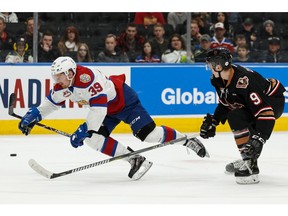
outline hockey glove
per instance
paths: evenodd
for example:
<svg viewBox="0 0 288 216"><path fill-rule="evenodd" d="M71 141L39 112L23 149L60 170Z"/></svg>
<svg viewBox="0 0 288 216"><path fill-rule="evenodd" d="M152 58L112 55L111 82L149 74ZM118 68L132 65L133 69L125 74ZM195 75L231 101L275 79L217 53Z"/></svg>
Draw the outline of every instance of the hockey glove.
<svg viewBox="0 0 288 216"><path fill-rule="evenodd" d="M82 124L81 124L75 132L71 135L70 140L71 145L75 148L76 148L83 145L83 142L85 138L90 137L91 137L91 133L88 133L88 128L86 122Z"/></svg>
<svg viewBox="0 0 288 216"><path fill-rule="evenodd" d="M241 155L243 160L255 159L256 161L260 155L262 151L263 145L265 144L266 140L260 136L258 135L252 135L249 140L244 146L244 147L241 151Z"/></svg>
<svg viewBox="0 0 288 216"><path fill-rule="evenodd" d="M200 131L200 136L205 139L207 139L211 137L214 137L216 133L216 127L219 123L213 118L213 115L210 115L208 112L207 114L204 118L204 120L201 126Z"/></svg>
<svg viewBox="0 0 288 216"><path fill-rule="evenodd" d="M29 135L32 129L35 125L38 122L42 120L42 117L39 111L36 107L33 107L28 110L28 111L22 118L18 125L18 127L22 133L26 135L26 136Z"/></svg>

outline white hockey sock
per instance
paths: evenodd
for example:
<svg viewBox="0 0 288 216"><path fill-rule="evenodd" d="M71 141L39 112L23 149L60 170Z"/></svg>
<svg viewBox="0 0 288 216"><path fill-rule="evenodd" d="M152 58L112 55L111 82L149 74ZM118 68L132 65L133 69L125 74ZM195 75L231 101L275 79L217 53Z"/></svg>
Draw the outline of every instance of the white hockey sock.
<svg viewBox="0 0 288 216"><path fill-rule="evenodd" d="M111 137L109 137L105 138L104 136L97 134L93 134L91 138L87 138L85 141L89 147L90 147L95 150L100 151L100 152L109 156L113 157L128 153L130 152L127 148L127 147L123 145L116 140Z"/></svg>
<svg viewBox="0 0 288 216"><path fill-rule="evenodd" d="M161 143L173 140L173 139L177 139L185 136L186 135L182 134L176 130L168 127L167 126L163 126L159 127L157 126L146 138L144 141L146 142L153 143ZM186 142L184 139L183 143L179 142L179 144L183 144Z"/></svg>

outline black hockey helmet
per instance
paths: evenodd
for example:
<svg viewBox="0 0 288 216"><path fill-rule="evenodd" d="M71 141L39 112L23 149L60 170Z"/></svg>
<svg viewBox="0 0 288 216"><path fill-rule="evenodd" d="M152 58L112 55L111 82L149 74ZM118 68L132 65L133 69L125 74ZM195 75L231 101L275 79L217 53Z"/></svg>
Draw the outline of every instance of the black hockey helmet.
<svg viewBox="0 0 288 216"><path fill-rule="evenodd" d="M211 64L214 70L216 67L216 65L220 64L224 70L229 69L231 66L232 60L232 56L229 50L229 49L222 47L219 47L212 49L207 52L206 61L210 63L212 63Z"/></svg>

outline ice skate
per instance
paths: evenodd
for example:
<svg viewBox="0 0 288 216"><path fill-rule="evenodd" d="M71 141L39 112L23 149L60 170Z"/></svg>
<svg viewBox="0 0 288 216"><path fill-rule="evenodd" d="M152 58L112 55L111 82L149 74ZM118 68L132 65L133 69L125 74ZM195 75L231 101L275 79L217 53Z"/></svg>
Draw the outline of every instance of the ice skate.
<svg viewBox="0 0 288 216"><path fill-rule="evenodd" d="M187 147L187 149L192 149L198 156L204 158L202 157L207 157L209 158L210 156L205 147L201 141L194 137L194 138L187 139L186 143L183 145Z"/></svg>
<svg viewBox="0 0 288 216"><path fill-rule="evenodd" d="M236 170L235 174L234 174L236 178L236 183L241 184L256 184L260 182L258 175L259 173L259 169L257 164L257 160L248 160L243 162L245 163L238 169L240 170Z"/></svg>
<svg viewBox="0 0 288 216"><path fill-rule="evenodd" d="M132 155L128 160L128 161L131 165L131 169L129 172L128 176L134 180L138 180L143 176L144 176L146 172L150 169L153 164L153 162L146 160L146 158L140 155Z"/></svg>
<svg viewBox="0 0 288 216"><path fill-rule="evenodd" d="M237 159L239 160L236 160L226 165L225 169L225 173L228 174L233 174L237 171L238 171L240 167L244 165L245 162L241 159Z"/></svg>

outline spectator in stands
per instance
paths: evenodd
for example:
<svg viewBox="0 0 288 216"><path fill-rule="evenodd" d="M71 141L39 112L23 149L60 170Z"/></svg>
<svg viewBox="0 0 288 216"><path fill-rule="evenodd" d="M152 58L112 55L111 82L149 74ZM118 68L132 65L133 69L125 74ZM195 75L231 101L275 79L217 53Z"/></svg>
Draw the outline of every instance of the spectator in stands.
<svg viewBox="0 0 288 216"><path fill-rule="evenodd" d="M167 16L167 23L173 26L174 30L176 30L176 26L179 24L183 24L186 20L187 22L187 13L183 12L169 12Z"/></svg>
<svg viewBox="0 0 288 216"><path fill-rule="evenodd" d="M58 51L57 46L53 43L54 41L54 36L52 32L47 30L48 31L43 32L43 35L40 43L38 47L38 62L52 62L57 58L61 55L60 54Z"/></svg>
<svg viewBox="0 0 288 216"><path fill-rule="evenodd" d="M23 37L20 37L13 46L14 46L14 51L9 52L7 56L6 57L5 63L20 63L27 62L31 63L33 62L33 58L30 51L28 49L28 45Z"/></svg>
<svg viewBox="0 0 288 216"><path fill-rule="evenodd" d="M281 44L281 48L284 49L285 47L284 43L281 42L284 41L281 36L277 29L276 30L275 23L271 20L265 20L267 21L263 22L263 27L260 31L259 33L259 37L258 44L255 46L260 50L266 50L268 49L268 45L269 43L268 38L275 37L276 37L280 38Z"/></svg>
<svg viewBox="0 0 288 216"><path fill-rule="evenodd" d="M248 62L254 62L255 60L250 53L249 49L247 44L239 44L236 49L236 54L234 54L233 58L233 62L243 62L241 63Z"/></svg>
<svg viewBox="0 0 288 216"><path fill-rule="evenodd" d="M201 35L199 31L199 27L197 22L196 20L192 20L191 23L191 49L193 53L195 49L195 46L199 46L200 42L200 39L202 35ZM184 41L185 45L186 43L187 33L186 33L182 35L182 37Z"/></svg>
<svg viewBox="0 0 288 216"><path fill-rule="evenodd" d="M219 23L217 22L223 23L225 29L225 33L224 36L229 39L230 39L230 40L234 38L234 30L232 25L230 23L229 25L228 15L227 13L221 12L217 12L215 15L215 22L213 23ZM215 32L215 29L214 30Z"/></svg>
<svg viewBox="0 0 288 216"><path fill-rule="evenodd" d="M121 51L116 45L117 44L116 37L114 34L108 34L105 39L105 50L100 52L97 57L96 60L96 62L129 62L129 58L127 54L126 53Z"/></svg>
<svg viewBox="0 0 288 216"><path fill-rule="evenodd" d="M273 63L288 62L288 53L282 50L281 49L281 42L279 37L269 37L268 40L268 49L264 51L259 52L260 56L260 62L267 63Z"/></svg>
<svg viewBox="0 0 288 216"><path fill-rule="evenodd" d="M153 33L154 37L150 40L152 47L152 49L156 52L154 53L160 57L161 57L164 52L168 49L168 40L164 38L165 32L164 26L162 24L158 23L153 26Z"/></svg>
<svg viewBox="0 0 288 216"><path fill-rule="evenodd" d="M18 23L18 17L16 13L12 12L0 12L0 16L4 17L5 21L5 23Z"/></svg>
<svg viewBox="0 0 288 216"><path fill-rule="evenodd" d="M144 41L145 43L145 38L142 36L137 34L137 28L136 24L132 23L131 23L126 27L125 32L121 33L117 38L117 47L119 47L122 52L126 52L129 58L130 63L131 62L135 62L135 60L136 56L140 54L142 52Z"/></svg>
<svg viewBox="0 0 288 216"><path fill-rule="evenodd" d="M157 23L166 24L165 17L164 19L163 13L157 12L137 12L135 13L134 22L135 24L140 25L138 24L146 26L153 25Z"/></svg>
<svg viewBox="0 0 288 216"><path fill-rule="evenodd" d="M234 46L231 40L229 39L224 36L226 31L222 22L219 22L214 25L215 33L211 41L211 43L210 48L212 49L218 47L224 47L230 50L231 53L235 52L234 51Z"/></svg>
<svg viewBox="0 0 288 216"><path fill-rule="evenodd" d="M0 16L0 51L2 52L7 51L5 50L12 51L13 49L13 45L15 40L13 36L9 34L6 30L6 25L5 20L3 16ZM6 55L5 56L6 58Z"/></svg>
<svg viewBox="0 0 288 216"><path fill-rule="evenodd" d="M211 42L211 37L207 34L205 34L201 36L200 42L200 46L195 48L194 54L195 62L206 62L207 53L210 48Z"/></svg>
<svg viewBox="0 0 288 216"><path fill-rule="evenodd" d="M263 27L260 32L260 40L266 39L274 36L278 36L275 28L275 23L271 20L267 20L263 22Z"/></svg>
<svg viewBox="0 0 288 216"><path fill-rule="evenodd" d="M205 13L199 13L199 16L197 16L194 18L192 19L196 20L199 28L199 32L202 36L202 34L207 34L211 36L210 34L212 33L210 31L211 25L208 21L207 14Z"/></svg>
<svg viewBox="0 0 288 216"><path fill-rule="evenodd" d="M211 12L200 12L200 16L201 16L203 20L205 20L206 23L212 24L211 17Z"/></svg>
<svg viewBox="0 0 288 216"><path fill-rule="evenodd" d="M239 24L241 24L243 20L242 19L241 13L239 12L231 12L229 13L228 14L228 23L233 26L233 29L236 30L239 26Z"/></svg>
<svg viewBox="0 0 288 216"><path fill-rule="evenodd" d="M78 49L77 53L77 57L76 62L94 62L91 56L90 50L88 45L85 43L80 43Z"/></svg>
<svg viewBox="0 0 288 216"><path fill-rule="evenodd" d="M150 42L148 41L146 41L143 46L143 50L141 54L137 56L135 62L138 63L160 63L160 59L158 55L156 54L155 53Z"/></svg>
<svg viewBox="0 0 288 216"><path fill-rule="evenodd" d="M59 42L58 43L58 49L61 56L69 54L67 53L69 52L77 52L78 50L79 45L80 41L80 38L78 29L74 26L68 26L65 31L63 35L61 37Z"/></svg>
<svg viewBox="0 0 288 216"><path fill-rule="evenodd" d="M239 27L235 29L235 38L238 35L244 35L246 39L246 42L250 51L254 50L254 43L256 42L257 38L257 31L255 27L254 28L254 23L252 19L248 17L244 21Z"/></svg>
<svg viewBox="0 0 288 216"><path fill-rule="evenodd" d="M236 51L239 45L247 45L249 47L247 43L245 35L241 34L239 34L235 36L234 45L235 43L234 50L236 52L232 53L232 55L237 52L238 51Z"/></svg>
<svg viewBox="0 0 288 216"><path fill-rule="evenodd" d="M187 56L186 46L182 37L178 34L172 34L169 40L168 49L163 53L161 58L161 62L166 63L187 63L194 62L194 57L191 56L191 59L188 59Z"/></svg>
<svg viewBox="0 0 288 216"><path fill-rule="evenodd" d="M34 18L32 17L28 17L26 20L25 24L26 26L26 30L22 36L28 44L28 49L32 51L33 54L33 39L34 23ZM40 20L38 20L38 28L37 26L38 32L38 41L40 42L42 38L43 33L39 31L40 27L41 23L40 25Z"/></svg>

